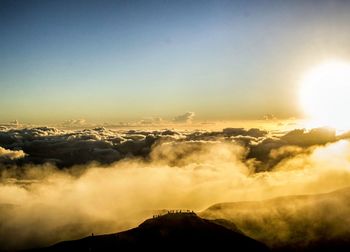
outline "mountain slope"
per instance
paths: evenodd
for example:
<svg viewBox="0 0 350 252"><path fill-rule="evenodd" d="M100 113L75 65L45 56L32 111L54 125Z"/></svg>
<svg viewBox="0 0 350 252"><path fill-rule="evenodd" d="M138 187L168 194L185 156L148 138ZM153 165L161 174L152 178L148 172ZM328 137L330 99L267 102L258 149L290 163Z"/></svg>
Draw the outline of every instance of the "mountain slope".
<svg viewBox="0 0 350 252"><path fill-rule="evenodd" d="M47 248L40 249L40 251L123 251L140 249L144 250L163 251L172 251L176 250L180 251L212 249L226 248L231 251L268 251L266 246L246 236L240 232L234 231L237 228L232 224L229 229L212 221L203 219L192 213L168 213L168 214L147 220L137 227L130 230L114 234L87 237L79 240L69 241L62 242ZM227 220L223 222L228 226Z"/></svg>
<svg viewBox="0 0 350 252"><path fill-rule="evenodd" d="M350 187L329 193L313 195L289 196L262 201L242 202L227 203L215 204L204 211L199 215L204 218L213 219L219 218L228 220L235 223L239 229L249 236L266 244L271 248L277 250L316 250L327 248L346 251L350 251Z"/></svg>

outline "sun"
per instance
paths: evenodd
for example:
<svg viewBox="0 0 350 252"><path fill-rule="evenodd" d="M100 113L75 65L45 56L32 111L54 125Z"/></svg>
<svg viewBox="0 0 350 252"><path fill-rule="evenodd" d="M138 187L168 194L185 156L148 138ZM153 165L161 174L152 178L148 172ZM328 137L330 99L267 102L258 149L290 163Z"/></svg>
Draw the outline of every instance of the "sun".
<svg viewBox="0 0 350 252"><path fill-rule="evenodd" d="M312 120L314 124L333 127L339 129L350 129L350 112L349 114L350 106L350 64L345 62L337 61L329 61L310 70L304 77L301 82L300 91L300 103L306 115Z"/></svg>

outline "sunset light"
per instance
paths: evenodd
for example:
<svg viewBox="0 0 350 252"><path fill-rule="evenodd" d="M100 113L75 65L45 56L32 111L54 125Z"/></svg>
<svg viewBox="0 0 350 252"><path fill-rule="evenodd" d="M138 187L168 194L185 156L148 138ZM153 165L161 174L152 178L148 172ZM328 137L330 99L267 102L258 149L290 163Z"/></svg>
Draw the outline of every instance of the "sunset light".
<svg viewBox="0 0 350 252"><path fill-rule="evenodd" d="M128 0L0 0L0 251L62 252L71 251L153 251L225 251L280 252L350 251L350 1L338 0L154 0L150 1Z"/></svg>
<svg viewBox="0 0 350 252"><path fill-rule="evenodd" d="M341 129L349 129L350 126L350 122L347 116L350 106L350 64L345 62L337 61L331 61L315 67L306 74L301 83L300 92L300 102L307 116L309 116L311 120L323 126L329 126Z"/></svg>

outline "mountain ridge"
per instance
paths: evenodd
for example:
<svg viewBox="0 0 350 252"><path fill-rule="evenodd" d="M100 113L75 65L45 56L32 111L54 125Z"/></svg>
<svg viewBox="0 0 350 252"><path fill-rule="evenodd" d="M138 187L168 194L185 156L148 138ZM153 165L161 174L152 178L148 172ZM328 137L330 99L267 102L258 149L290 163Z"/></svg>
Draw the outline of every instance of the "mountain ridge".
<svg viewBox="0 0 350 252"><path fill-rule="evenodd" d="M270 249L278 251L317 251L326 249L330 250L345 251L350 251L350 232L349 228L350 224L350 187L346 187L333 191L319 194L295 195L280 197L259 201L255 201L229 202L214 204L198 214L203 218L210 219L224 219L234 223L245 234L254 239L262 242L267 245Z"/></svg>
<svg viewBox="0 0 350 252"><path fill-rule="evenodd" d="M129 250L151 249L154 251L172 251L183 250L187 251L191 250L206 249L230 248L234 251L269 251L269 249L262 243L248 237L241 232L239 232L233 223L231 228L227 228L228 224L224 225L219 225L220 221L212 221L201 218L192 212L179 212L177 213L169 213L148 219L142 223L137 227L118 233L103 235L94 235L77 240L61 242L49 247L31 250L32 251L110 251L118 250L122 251Z"/></svg>

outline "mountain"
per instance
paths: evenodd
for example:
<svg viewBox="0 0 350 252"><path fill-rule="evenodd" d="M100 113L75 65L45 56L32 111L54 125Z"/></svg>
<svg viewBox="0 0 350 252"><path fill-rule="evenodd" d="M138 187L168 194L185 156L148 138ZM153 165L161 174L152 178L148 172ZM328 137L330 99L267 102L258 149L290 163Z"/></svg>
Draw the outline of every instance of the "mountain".
<svg viewBox="0 0 350 252"><path fill-rule="evenodd" d="M224 249L230 251L257 251L261 252L268 251L268 248L263 244L248 237L238 230L235 225L224 220L219 220L211 221L198 217L194 212L169 212L169 213L149 219L144 222L137 227L123 232L113 234L92 236L77 240L61 242L50 247L40 249L31 251L128 251L132 250L157 251L186 251L193 250L197 251L211 249L215 251L219 249Z"/></svg>
<svg viewBox="0 0 350 252"><path fill-rule="evenodd" d="M350 187L348 187L328 193L311 195L289 196L282 197L261 201L239 202L215 204L199 214L201 217L209 219L225 219L236 224L238 228L244 232L248 236L260 241L269 246L272 250L291 251L350 251Z"/></svg>

